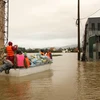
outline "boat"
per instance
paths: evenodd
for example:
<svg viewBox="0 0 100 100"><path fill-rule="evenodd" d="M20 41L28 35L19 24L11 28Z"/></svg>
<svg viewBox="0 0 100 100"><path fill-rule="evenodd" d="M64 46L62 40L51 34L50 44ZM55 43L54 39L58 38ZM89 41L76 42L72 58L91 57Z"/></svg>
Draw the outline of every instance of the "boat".
<svg viewBox="0 0 100 100"><path fill-rule="evenodd" d="M20 68L14 69L10 69L8 74L6 73L5 72L4 70L1 74L0 72L0 75L4 76L8 76L19 77L30 75L36 73L42 72L48 70L50 70L51 63L47 63L49 64L45 64L33 67L27 68Z"/></svg>
<svg viewBox="0 0 100 100"><path fill-rule="evenodd" d="M34 80L38 80L46 78L49 78L53 76L53 70L51 69L49 70L47 70L42 72L36 73L29 75L28 75L24 77L13 77L7 76L9 77L0 75L0 83L3 81L7 82L6 81L9 83L12 83L13 80L13 83L17 83L20 84L20 83L28 81L28 82Z"/></svg>
<svg viewBox="0 0 100 100"><path fill-rule="evenodd" d="M0 7L1 5L2 7L0 9L2 8L2 9L0 12L2 15L0 18L1 18L0 29L1 29L0 32L0 59L3 59L2 55L4 55L5 47L4 49L5 46L8 42L8 33L9 35L8 28L9 30L8 21L9 21L8 16L9 14L7 13L9 13L7 9L9 8L5 6L2 6L3 5L6 3L4 2L3 1L4 4L0 3ZM36 66L38 65L34 66L29 67L31 68L26 68L18 69L18 67L15 71L15 69L10 69L7 74L6 72L7 70L0 73L1 76L11 76L18 77L30 75L36 73L42 72L50 69L50 67L51 63L46 63L48 64L43 64ZM6 13L6 17L5 14L3 14L2 11L2 10L7 11L4 13ZM7 17L6 19L8 20L5 20L4 18ZM8 2L7 4L5 5L8 5ZM6 31L1 31L4 30ZM15 46L16 48L16 45Z"/></svg>

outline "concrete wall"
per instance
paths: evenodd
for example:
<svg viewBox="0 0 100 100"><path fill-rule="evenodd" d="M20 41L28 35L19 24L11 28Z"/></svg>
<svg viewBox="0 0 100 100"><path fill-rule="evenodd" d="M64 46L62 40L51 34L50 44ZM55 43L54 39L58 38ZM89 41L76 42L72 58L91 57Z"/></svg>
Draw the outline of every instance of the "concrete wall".
<svg viewBox="0 0 100 100"><path fill-rule="evenodd" d="M5 4L3 0L0 0L0 47L1 49L4 45L4 35L5 23L5 18L4 20L5 16Z"/></svg>
<svg viewBox="0 0 100 100"><path fill-rule="evenodd" d="M98 45L98 52L100 52L100 43L96 44Z"/></svg>
<svg viewBox="0 0 100 100"><path fill-rule="evenodd" d="M100 43L99 45L100 41L98 44L97 41L97 37L100 36L100 30L98 28L98 23L100 23L100 17L96 17L98 18L89 18L86 24L88 25L87 28L87 34L86 38L87 36L86 41L87 44L86 49L86 55L88 59L89 60L93 60L91 59L95 60L99 59L99 55L98 54L100 51ZM95 25L95 30L93 30L92 25L93 22Z"/></svg>
<svg viewBox="0 0 100 100"><path fill-rule="evenodd" d="M91 18L88 18L87 22L88 26L88 30L91 31L92 29L92 28L91 24L94 23L95 25L95 30L98 30L98 23L100 23L100 17L95 17Z"/></svg>

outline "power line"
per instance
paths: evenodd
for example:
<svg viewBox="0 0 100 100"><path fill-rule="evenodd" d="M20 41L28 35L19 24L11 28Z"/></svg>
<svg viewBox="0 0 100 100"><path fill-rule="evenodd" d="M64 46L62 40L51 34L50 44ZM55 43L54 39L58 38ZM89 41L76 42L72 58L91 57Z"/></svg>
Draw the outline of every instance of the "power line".
<svg viewBox="0 0 100 100"><path fill-rule="evenodd" d="M86 17L79 19L81 20L85 19L93 15L99 11L100 11L100 9L99 9L90 15Z"/></svg>
<svg viewBox="0 0 100 100"><path fill-rule="evenodd" d="M82 20L86 19L91 16L98 12L99 10L100 12L100 9L98 9L98 10L86 17L80 18L80 20ZM76 24L77 23L77 19L75 18L72 19L76 20Z"/></svg>

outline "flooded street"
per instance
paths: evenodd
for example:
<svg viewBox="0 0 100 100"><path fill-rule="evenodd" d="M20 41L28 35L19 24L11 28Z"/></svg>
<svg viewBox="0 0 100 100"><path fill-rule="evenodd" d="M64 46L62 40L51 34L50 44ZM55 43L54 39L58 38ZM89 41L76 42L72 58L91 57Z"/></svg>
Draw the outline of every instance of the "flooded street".
<svg viewBox="0 0 100 100"><path fill-rule="evenodd" d="M31 75L19 78L10 77L6 77L0 76L0 100L100 100L100 62L78 62L77 59L77 54L75 53L65 53L67 54L62 54L63 56L54 57L53 59L54 63L51 65L51 69L47 71Z"/></svg>

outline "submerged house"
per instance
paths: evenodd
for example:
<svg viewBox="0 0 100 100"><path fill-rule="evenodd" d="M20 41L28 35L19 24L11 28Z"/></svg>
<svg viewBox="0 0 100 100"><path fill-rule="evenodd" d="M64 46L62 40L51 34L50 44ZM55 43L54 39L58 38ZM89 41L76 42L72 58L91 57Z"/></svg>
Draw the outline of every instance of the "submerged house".
<svg viewBox="0 0 100 100"><path fill-rule="evenodd" d="M91 17L93 18L88 18L88 19L85 26L85 31L83 43L83 57L86 61L86 59L89 60L100 60L100 17Z"/></svg>

